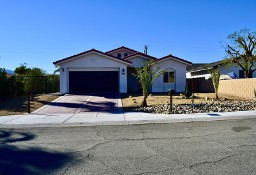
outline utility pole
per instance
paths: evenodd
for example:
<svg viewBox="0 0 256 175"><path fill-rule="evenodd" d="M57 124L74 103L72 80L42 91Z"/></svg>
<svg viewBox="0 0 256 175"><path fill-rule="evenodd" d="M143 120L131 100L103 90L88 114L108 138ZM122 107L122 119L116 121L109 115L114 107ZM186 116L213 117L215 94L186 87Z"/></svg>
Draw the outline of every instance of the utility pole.
<svg viewBox="0 0 256 175"><path fill-rule="evenodd" d="M148 46L146 45L144 45L144 54L146 54L147 56Z"/></svg>

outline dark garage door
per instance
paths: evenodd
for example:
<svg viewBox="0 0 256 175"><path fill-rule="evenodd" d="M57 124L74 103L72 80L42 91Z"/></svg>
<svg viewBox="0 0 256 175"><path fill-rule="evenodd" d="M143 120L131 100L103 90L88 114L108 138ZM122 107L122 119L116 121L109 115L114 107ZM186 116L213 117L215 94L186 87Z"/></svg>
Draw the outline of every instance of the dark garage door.
<svg viewBox="0 0 256 175"><path fill-rule="evenodd" d="M79 93L98 92L118 92L119 87L118 84L118 71L70 71L69 74L69 92L72 93Z"/></svg>

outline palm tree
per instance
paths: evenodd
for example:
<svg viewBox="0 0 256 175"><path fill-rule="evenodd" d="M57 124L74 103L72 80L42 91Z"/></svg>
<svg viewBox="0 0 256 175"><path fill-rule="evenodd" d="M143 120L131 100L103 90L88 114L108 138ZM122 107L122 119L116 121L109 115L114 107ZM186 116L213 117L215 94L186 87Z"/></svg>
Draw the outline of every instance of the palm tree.
<svg viewBox="0 0 256 175"><path fill-rule="evenodd" d="M137 73L133 75L136 76L141 86L142 91L143 93L143 97L142 106L147 106L147 103L148 91L155 79L157 78L164 73L164 70L160 70L160 68L158 67L156 62L152 60L150 60L142 63L142 67L135 68L136 72Z"/></svg>
<svg viewBox="0 0 256 175"><path fill-rule="evenodd" d="M58 73L59 71L60 73L60 66L55 66L54 74Z"/></svg>
<svg viewBox="0 0 256 175"><path fill-rule="evenodd" d="M214 87L216 99L216 100L220 99L218 97L218 90L220 77L220 73L219 69L215 67L211 68L210 68L206 66L205 67L210 75L211 75L211 79Z"/></svg>

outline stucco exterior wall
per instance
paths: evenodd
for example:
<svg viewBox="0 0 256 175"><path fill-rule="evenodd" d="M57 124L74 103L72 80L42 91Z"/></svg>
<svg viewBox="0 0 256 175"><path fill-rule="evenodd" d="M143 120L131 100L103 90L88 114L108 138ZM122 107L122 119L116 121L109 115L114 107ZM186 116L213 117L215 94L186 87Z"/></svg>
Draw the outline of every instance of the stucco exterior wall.
<svg viewBox="0 0 256 175"><path fill-rule="evenodd" d="M249 99L256 99L256 78L250 78L248 79L239 79L225 80L221 80L219 83L218 93L223 94L231 95Z"/></svg>
<svg viewBox="0 0 256 175"><path fill-rule="evenodd" d="M132 67L141 67L143 62L148 61L148 59L138 56L128 59L128 61L132 62Z"/></svg>
<svg viewBox="0 0 256 175"><path fill-rule="evenodd" d="M83 56L81 56L67 62L64 62L60 64L61 70L63 67L64 71L64 72L60 71L60 93L62 94L69 93L69 71L98 71L112 71L114 70L119 71L119 92L122 93L127 93L127 65L121 62L119 62L115 60L107 58L98 54L93 53ZM124 69L126 74L122 74L122 69Z"/></svg>
<svg viewBox="0 0 256 175"><path fill-rule="evenodd" d="M165 59L167 60L160 61L158 65L162 70L169 69L173 69L175 73L175 83L164 83L163 80L163 75L162 75L156 79L153 83L152 88L152 92L168 92L169 89L175 90L177 92L183 92L185 91L186 81L186 64L173 60L169 59Z"/></svg>

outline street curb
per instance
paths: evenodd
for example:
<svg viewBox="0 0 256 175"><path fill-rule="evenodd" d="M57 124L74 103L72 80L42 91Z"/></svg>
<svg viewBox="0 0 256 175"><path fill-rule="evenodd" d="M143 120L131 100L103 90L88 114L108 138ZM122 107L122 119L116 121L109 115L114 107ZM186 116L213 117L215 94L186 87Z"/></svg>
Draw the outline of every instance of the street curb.
<svg viewBox="0 0 256 175"><path fill-rule="evenodd" d="M59 124L54 123L34 124L0 124L0 128L6 128L10 129L21 128L42 128L63 127L75 127L96 126L113 126L132 125L153 124L162 124L179 123L200 122L221 121L229 121L247 119L256 119L256 114L247 114L245 115L228 116L208 117L188 118L177 119L177 118L160 119L152 120L140 120L120 121L109 121L93 122L73 123L57 123ZM201 113L201 115L206 115L203 113ZM245 111L239 111L242 112L247 112Z"/></svg>

